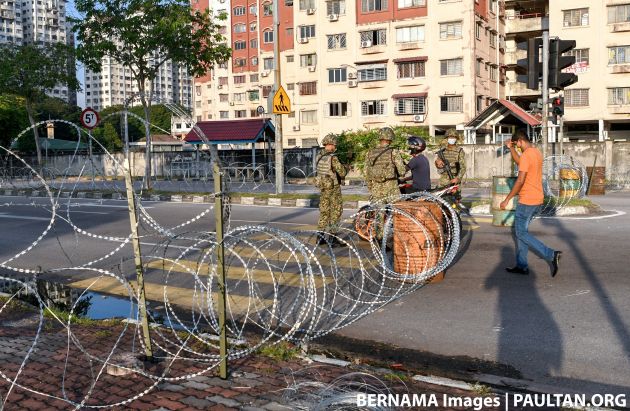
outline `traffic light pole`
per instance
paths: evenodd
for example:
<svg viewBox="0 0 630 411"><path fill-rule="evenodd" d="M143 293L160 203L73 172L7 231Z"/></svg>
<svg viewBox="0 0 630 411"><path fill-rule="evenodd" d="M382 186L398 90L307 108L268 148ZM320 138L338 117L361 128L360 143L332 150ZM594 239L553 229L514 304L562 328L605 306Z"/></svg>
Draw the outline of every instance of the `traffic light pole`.
<svg viewBox="0 0 630 411"><path fill-rule="evenodd" d="M545 30L542 36L542 103L543 107L542 116L542 127L541 131L542 141L542 152L543 158L546 158L548 150L548 136L549 106L549 91L548 87L549 67L549 31Z"/></svg>

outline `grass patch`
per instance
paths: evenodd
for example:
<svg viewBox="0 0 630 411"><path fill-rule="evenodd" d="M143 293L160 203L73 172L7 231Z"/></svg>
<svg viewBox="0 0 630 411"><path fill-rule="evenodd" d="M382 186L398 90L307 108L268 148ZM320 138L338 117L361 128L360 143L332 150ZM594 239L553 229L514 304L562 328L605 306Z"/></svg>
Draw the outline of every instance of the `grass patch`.
<svg viewBox="0 0 630 411"><path fill-rule="evenodd" d="M109 330L105 329L103 330L99 330L94 333L95 336L100 339L104 339L110 337L112 334L113 333Z"/></svg>
<svg viewBox="0 0 630 411"><path fill-rule="evenodd" d="M590 200L586 198L572 198L567 202L561 199L554 199L546 197L544 203L547 206L553 206L559 203L565 206L582 206L592 208L599 207Z"/></svg>
<svg viewBox="0 0 630 411"><path fill-rule="evenodd" d="M277 344L262 347L259 351L261 355L275 359L275 360L286 361L296 358L299 354L299 348L287 342L284 341Z"/></svg>
<svg viewBox="0 0 630 411"><path fill-rule="evenodd" d="M471 384L471 391L476 394L480 396L488 396L492 394L493 393L490 387L486 385L482 384L478 382L473 383L475 384Z"/></svg>
<svg viewBox="0 0 630 411"><path fill-rule="evenodd" d="M90 326L100 324L100 321L78 316L74 314L71 315L70 312L65 311L55 308L47 307L44 312L44 317L50 319L56 320L58 318L61 322L79 325Z"/></svg>
<svg viewBox="0 0 630 411"><path fill-rule="evenodd" d="M397 373L393 372L395 373L387 373L383 375L383 378L389 381L394 382L403 381L401 382L406 382L410 381L410 377L406 374L402 373Z"/></svg>

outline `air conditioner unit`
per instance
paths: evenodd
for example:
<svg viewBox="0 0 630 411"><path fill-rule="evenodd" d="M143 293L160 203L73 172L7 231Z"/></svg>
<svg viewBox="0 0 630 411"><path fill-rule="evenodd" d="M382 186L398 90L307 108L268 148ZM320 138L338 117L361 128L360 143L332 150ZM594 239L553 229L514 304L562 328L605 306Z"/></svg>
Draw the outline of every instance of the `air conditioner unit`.
<svg viewBox="0 0 630 411"><path fill-rule="evenodd" d="M235 103L232 101L230 101L229 104L230 106L234 106Z"/></svg>
<svg viewBox="0 0 630 411"><path fill-rule="evenodd" d="M267 77L269 75L269 71L265 71L260 73L261 77Z"/></svg>
<svg viewBox="0 0 630 411"><path fill-rule="evenodd" d="M424 122L425 118L425 116L424 114L420 114L418 115L414 115L413 120L414 122L419 123Z"/></svg>
<svg viewBox="0 0 630 411"><path fill-rule="evenodd" d="M299 38L298 41L298 43L303 44L305 44L309 42L309 39L307 38Z"/></svg>
<svg viewBox="0 0 630 411"><path fill-rule="evenodd" d="M292 131L300 131L300 126L298 125L294 125L292 129L294 130Z"/></svg>
<svg viewBox="0 0 630 411"><path fill-rule="evenodd" d="M316 70L316 66L309 66L308 69L309 72L315 72Z"/></svg>
<svg viewBox="0 0 630 411"><path fill-rule="evenodd" d="M366 41L362 41L361 44L361 48L367 48L372 46L372 41L368 40Z"/></svg>
<svg viewBox="0 0 630 411"><path fill-rule="evenodd" d="M224 86L219 84L217 87L218 89L222 89L223 87Z"/></svg>
<svg viewBox="0 0 630 411"><path fill-rule="evenodd" d="M339 19L339 15L337 14L330 14L328 17L329 21L334 22L332 21L337 21Z"/></svg>
<svg viewBox="0 0 630 411"><path fill-rule="evenodd" d="M352 88L357 87L358 83L357 80L348 80L348 87Z"/></svg>
<svg viewBox="0 0 630 411"><path fill-rule="evenodd" d="M350 79L356 79L356 73L351 73L353 72L349 73L348 72L347 78Z"/></svg>
<svg viewBox="0 0 630 411"><path fill-rule="evenodd" d="M312 9L307 9L307 13L308 15L312 15L315 14L315 9L314 9L310 8Z"/></svg>

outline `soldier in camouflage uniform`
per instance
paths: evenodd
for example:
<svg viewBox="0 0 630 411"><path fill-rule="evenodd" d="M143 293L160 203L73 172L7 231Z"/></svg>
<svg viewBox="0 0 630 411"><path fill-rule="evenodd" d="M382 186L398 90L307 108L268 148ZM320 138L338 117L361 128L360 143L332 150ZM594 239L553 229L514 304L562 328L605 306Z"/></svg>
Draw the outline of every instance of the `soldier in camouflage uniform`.
<svg viewBox="0 0 630 411"><path fill-rule="evenodd" d="M388 127L384 127L379 132L379 136L380 142L379 146L368 151L365 164L365 173L371 201L381 201L393 196L399 196L400 194L398 179L403 177L406 172L405 163L399 151L392 149L390 145L394 138L394 131Z"/></svg>
<svg viewBox="0 0 630 411"><path fill-rule="evenodd" d="M327 134L322 141L324 148L318 155L316 161L316 174L315 182L320 191L320 202L319 206L320 216L318 223L318 231L320 231L318 244L323 244L328 243L334 246L345 246L345 244L339 241L336 237L332 236L329 242L327 240L327 233L335 235L338 231L343 209L343 203L341 189L341 183L348 171L346 167L342 164L335 153L337 142L337 137L333 134Z"/></svg>
<svg viewBox="0 0 630 411"><path fill-rule="evenodd" d="M456 203L458 203L461 199L461 183L466 171L465 154L463 148L457 145L460 136L456 129L449 129L446 133L445 138L446 142L446 146L441 148L440 150L444 159L450 166L451 173L453 178L450 178L446 170L446 165L439 155L434 162L440 175L440 186L445 186L449 184L460 184L460 189L455 193Z"/></svg>

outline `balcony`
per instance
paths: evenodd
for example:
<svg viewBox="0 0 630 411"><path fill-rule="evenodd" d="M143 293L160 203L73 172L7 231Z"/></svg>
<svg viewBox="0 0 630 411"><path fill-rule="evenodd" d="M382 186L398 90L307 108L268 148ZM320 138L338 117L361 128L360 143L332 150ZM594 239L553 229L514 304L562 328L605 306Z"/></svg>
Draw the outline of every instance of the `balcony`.
<svg viewBox="0 0 630 411"><path fill-rule="evenodd" d="M630 64L614 64L616 65L612 65L608 66L608 70L609 74L621 74L630 73Z"/></svg>
<svg viewBox="0 0 630 411"><path fill-rule="evenodd" d="M527 58L527 51L525 50L521 50L514 48L509 48L511 49L506 49L504 60L504 64L508 66L515 65L516 65L519 59L523 59Z"/></svg>
<svg viewBox="0 0 630 411"><path fill-rule="evenodd" d="M624 104L622 105L609 105L608 107L608 111L613 114L630 114L630 104Z"/></svg>
<svg viewBox="0 0 630 411"><path fill-rule="evenodd" d="M522 83L514 81L510 81L508 84L508 91L505 93L512 96L536 96L540 95L540 90L532 90L528 89L526 85Z"/></svg>
<svg viewBox="0 0 630 411"><path fill-rule="evenodd" d="M532 13L530 14L516 14L508 17L506 21L506 33L511 34L531 32L537 32L542 31L542 23L543 13Z"/></svg>
<svg viewBox="0 0 630 411"><path fill-rule="evenodd" d="M630 22L619 22L621 23L609 24L609 30L611 33L615 33L626 32L630 31Z"/></svg>
<svg viewBox="0 0 630 411"><path fill-rule="evenodd" d="M371 54L382 53L388 50L386 45L373 45L371 46L365 47L361 47L360 49L360 53L364 55Z"/></svg>

